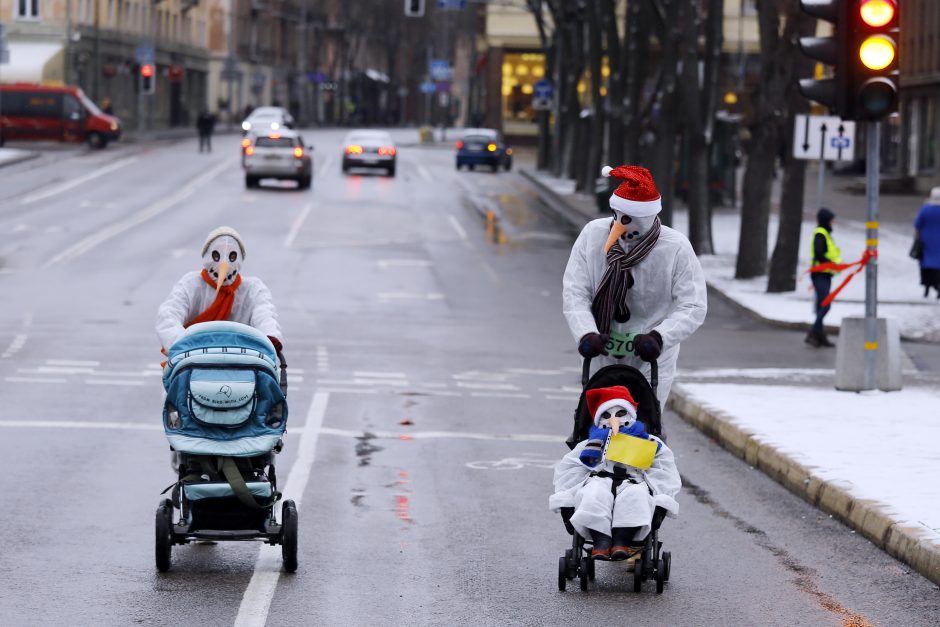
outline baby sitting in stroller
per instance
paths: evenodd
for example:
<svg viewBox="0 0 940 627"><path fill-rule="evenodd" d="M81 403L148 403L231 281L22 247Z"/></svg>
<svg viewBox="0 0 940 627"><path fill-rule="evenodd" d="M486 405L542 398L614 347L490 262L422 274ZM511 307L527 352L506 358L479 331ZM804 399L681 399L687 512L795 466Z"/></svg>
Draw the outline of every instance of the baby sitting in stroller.
<svg viewBox="0 0 940 627"><path fill-rule="evenodd" d="M646 433L644 424L637 420L637 404L626 387L614 386L586 390L586 399L594 424L587 439L577 444L556 467L554 475L554 493L550 498L550 508L557 512L564 508L575 508L569 521L578 534L593 541L592 558L602 560L628 560L642 550L643 541L651 530L655 509L660 506L672 517L678 515L678 504L675 499L682 485L672 451L658 438Z"/></svg>

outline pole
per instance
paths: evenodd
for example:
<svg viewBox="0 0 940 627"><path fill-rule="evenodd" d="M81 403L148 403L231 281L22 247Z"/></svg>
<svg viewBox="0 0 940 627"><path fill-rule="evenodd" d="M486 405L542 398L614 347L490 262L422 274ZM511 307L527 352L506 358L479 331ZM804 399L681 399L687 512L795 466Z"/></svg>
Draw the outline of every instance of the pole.
<svg viewBox="0 0 940 627"><path fill-rule="evenodd" d="M880 151L880 123L876 121L868 124L866 141L867 145L866 166L866 196L867 204L866 245L868 253L877 254L878 242L878 222ZM877 257L872 257L866 265L866 295L865 308L866 340L864 345L865 367L865 389L871 390L876 388L876 372L878 352L877 306Z"/></svg>
<svg viewBox="0 0 940 627"><path fill-rule="evenodd" d="M825 167L825 162L821 157L818 163L818 178L817 199L816 208L818 209L824 206Z"/></svg>

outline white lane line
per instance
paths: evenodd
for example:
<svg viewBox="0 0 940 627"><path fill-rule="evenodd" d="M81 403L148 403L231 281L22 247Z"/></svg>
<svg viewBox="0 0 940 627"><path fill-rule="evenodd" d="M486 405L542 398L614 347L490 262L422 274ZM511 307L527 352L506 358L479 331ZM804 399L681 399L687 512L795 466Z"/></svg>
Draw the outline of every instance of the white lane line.
<svg viewBox="0 0 940 627"><path fill-rule="evenodd" d="M31 420L1 420L0 427L27 428L70 429L105 429L147 431L164 431L162 424L112 422L76 421Z"/></svg>
<svg viewBox="0 0 940 627"><path fill-rule="evenodd" d="M559 401L579 401L581 397L577 396L563 396L547 395L544 397L548 400Z"/></svg>
<svg viewBox="0 0 940 627"><path fill-rule="evenodd" d="M265 625L270 607L281 572L282 563L280 547L261 545L253 574L240 604L235 622L235 627L261 627ZM314 395L298 446L297 457L288 474L283 493L294 500L302 517L303 511L301 504L315 458L316 448L324 418L329 397L329 393L318 391ZM311 568L311 572L315 572L316 568Z"/></svg>
<svg viewBox="0 0 940 627"><path fill-rule="evenodd" d="M563 374L563 371L559 369L555 370L547 369L512 368L507 368L506 371L514 374L529 375L542 376L559 375Z"/></svg>
<svg viewBox="0 0 940 627"><path fill-rule="evenodd" d="M470 396L480 398L491 398L514 399L530 399L532 395L521 393L511 393L489 392L472 392Z"/></svg>
<svg viewBox="0 0 940 627"><path fill-rule="evenodd" d="M46 364L50 366L79 367L96 367L100 365L100 361L86 360L66 360L50 359L46 360Z"/></svg>
<svg viewBox="0 0 940 627"><path fill-rule="evenodd" d="M471 389L493 390L512 391L517 391L521 388L512 384L475 382L467 381L457 381L456 385L459 387Z"/></svg>
<svg viewBox="0 0 940 627"><path fill-rule="evenodd" d="M193 194L197 188L231 166L230 161L225 161L205 172L175 192L153 203L147 207L84 238L60 253L47 262L43 267L48 268L60 262L77 257L108 240L151 219L178 204Z"/></svg>
<svg viewBox="0 0 940 627"><path fill-rule="evenodd" d="M21 350L28 340L28 335L24 333L15 335L10 344L0 357L4 359L9 358Z"/></svg>
<svg viewBox="0 0 940 627"><path fill-rule="evenodd" d="M383 269L387 269L390 267L428 267L432 265L431 260L421 259L381 259L376 262L378 268Z"/></svg>
<svg viewBox="0 0 940 627"><path fill-rule="evenodd" d="M373 389L351 388L341 388L317 385L317 390L321 392L362 395L363 394L375 395L379 392Z"/></svg>
<svg viewBox="0 0 940 627"><path fill-rule="evenodd" d="M99 169L87 174L48 189L31 194L20 200L20 204L26 205L54 196L87 182L124 167L136 161L138 157L129 157L122 160Z"/></svg>
<svg viewBox="0 0 940 627"><path fill-rule="evenodd" d="M100 379L86 379L84 384L97 385L133 386L141 386L145 385L145 381L135 380L122 380Z"/></svg>
<svg viewBox="0 0 940 627"><path fill-rule="evenodd" d="M354 371L354 377L371 378L384 378L382 377L405 379L406 375L400 372L386 372L364 371Z"/></svg>
<svg viewBox="0 0 940 627"><path fill-rule="evenodd" d="M30 369L28 368L18 368L17 372L24 374L93 374L93 368L69 367L41 366L39 367Z"/></svg>
<svg viewBox="0 0 940 627"><path fill-rule="evenodd" d="M54 378L26 377L10 376L5 378L6 382L17 383L66 383L66 379Z"/></svg>
<svg viewBox="0 0 940 627"><path fill-rule="evenodd" d="M318 379L316 384L329 385L352 386L372 386L379 385L403 387L408 385L407 380L393 379L377 379L355 378L350 380L330 379Z"/></svg>
<svg viewBox="0 0 940 627"><path fill-rule="evenodd" d="M302 210L293 223L284 243L285 248L291 248L301 227L309 215L313 207L313 203L311 202L305 205Z"/></svg>
<svg viewBox="0 0 940 627"><path fill-rule="evenodd" d="M541 392L557 394L562 394L571 393L580 395L582 390L580 387L568 386L562 386L558 387L542 387L538 388L538 391Z"/></svg>
<svg viewBox="0 0 940 627"><path fill-rule="evenodd" d="M431 175L423 165L419 164L417 166L417 170L419 174L425 181L429 183L435 182Z"/></svg>
<svg viewBox="0 0 940 627"><path fill-rule="evenodd" d="M449 216L449 221L461 240L468 241L468 236L466 231L454 215Z"/></svg>
<svg viewBox="0 0 940 627"><path fill-rule="evenodd" d="M382 292L378 294L378 299L383 301L396 300L444 300L444 293L426 293L394 292Z"/></svg>
<svg viewBox="0 0 940 627"><path fill-rule="evenodd" d="M347 437L360 438L367 433L371 436L382 439L401 439L403 435L407 439L463 439L497 441L543 442L557 444L564 440L564 436L543 434L502 434L471 432L437 431L396 432L388 431L363 431L339 429L325 427L320 429L320 434Z"/></svg>

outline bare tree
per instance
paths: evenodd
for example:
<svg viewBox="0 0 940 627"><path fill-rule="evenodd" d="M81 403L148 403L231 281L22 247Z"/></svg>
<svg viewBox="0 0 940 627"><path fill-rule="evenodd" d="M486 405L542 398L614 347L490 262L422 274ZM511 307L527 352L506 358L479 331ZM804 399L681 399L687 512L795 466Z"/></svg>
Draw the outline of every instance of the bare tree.
<svg viewBox="0 0 940 627"><path fill-rule="evenodd" d="M690 0L660 0L651 7L660 46L661 59L659 65L658 89L655 96L654 105L655 110L652 128L655 139L650 166L662 198L662 210L659 215L663 223L668 225L672 223L674 190L676 148L678 133L679 103L678 82L677 77L681 31L679 27L680 4Z"/></svg>

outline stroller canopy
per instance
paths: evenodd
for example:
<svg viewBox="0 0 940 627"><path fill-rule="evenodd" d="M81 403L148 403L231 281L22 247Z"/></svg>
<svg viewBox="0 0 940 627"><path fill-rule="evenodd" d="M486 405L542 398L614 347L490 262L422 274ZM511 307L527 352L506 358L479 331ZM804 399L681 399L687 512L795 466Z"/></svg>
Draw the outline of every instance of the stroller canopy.
<svg viewBox="0 0 940 627"><path fill-rule="evenodd" d="M279 364L276 351L273 345L265 335L253 327L240 323L225 321L212 321L193 325L186 330L168 350L168 357L163 377L165 388L176 370L190 363L254 365L269 370L276 380L279 376Z"/></svg>

